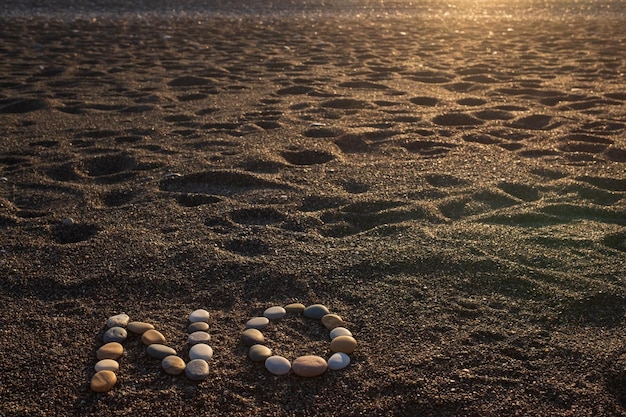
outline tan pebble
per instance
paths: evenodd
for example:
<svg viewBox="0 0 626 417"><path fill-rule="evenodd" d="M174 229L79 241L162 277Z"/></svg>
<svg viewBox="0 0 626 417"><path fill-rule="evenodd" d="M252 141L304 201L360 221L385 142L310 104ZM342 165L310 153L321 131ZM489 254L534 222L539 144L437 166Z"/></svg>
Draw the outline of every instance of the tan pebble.
<svg viewBox="0 0 626 417"><path fill-rule="evenodd" d="M250 347L248 354L251 360L257 362L261 362L265 361L268 357L272 356L272 350L265 346L260 344L257 344Z"/></svg>
<svg viewBox="0 0 626 417"><path fill-rule="evenodd" d="M141 338L142 342L146 345L157 344L164 344L166 340L164 336L158 331L153 329L151 329L143 333Z"/></svg>
<svg viewBox="0 0 626 417"><path fill-rule="evenodd" d="M111 359L115 360L122 356L124 351L123 347L120 343L116 342L111 342L102 346L97 350L96 355L98 360L107 359Z"/></svg>
<svg viewBox="0 0 626 417"><path fill-rule="evenodd" d="M265 328L269 323L270 322L268 318L266 317L253 317L246 322L246 328L250 328L261 329Z"/></svg>
<svg viewBox="0 0 626 417"><path fill-rule="evenodd" d="M331 330L337 327L343 326L345 324L343 320L339 315L333 314L328 314L324 316L323 316L321 320L323 325L328 329Z"/></svg>
<svg viewBox="0 0 626 417"><path fill-rule="evenodd" d="M110 359L103 359L96 363L94 368L97 372L105 370L116 372L119 370L119 364L117 361Z"/></svg>
<svg viewBox="0 0 626 417"><path fill-rule="evenodd" d="M108 370L104 370L96 373L92 378L90 383L90 387L93 392L103 393L111 390L116 383L117 382L117 378L114 372Z"/></svg>
<svg viewBox="0 0 626 417"><path fill-rule="evenodd" d="M257 329L246 329L242 334L242 338L244 342L245 343L250 346L257 344L262 344L265 340L263 334Z"/></svg>
<svg viewBox="0 0 626 417"><path fill-rule="evenodd" d="M161 365L163 369L167 374L174 375L178 375L182 374L185 370L186 365L183 359L175 355L171 355L166 357L162 360Z"/></svg>
<svg viewBox="0 0 626 417"><path fill-rule="evenodd" d="M142 334L149 330L153 330L155 327L151 324L150 323L134 321L127 324L127 330L135 334Z"/></svg>
<svg viewBox="0 0 626 417"><path fill-rule="evenodd" d="M209 325L208 323L199 321L200 322L195 322L190 324L187 329L188 334L189 333L193 333L197 331L205 331L205 332L209 330Z"/></svg>
<svg viewBox="0 0 626 417"><path fill-rule="evenodd" d="M318 356L310 355L305 355L307 356L302 356L295 359L292 364L292 369L295 374L304 377L313 377L318 376L324 373L327 368L327 364L326 360Z"/></svg>
<svg viewBox="0 0 626 417"><path fill-rule="evenodd" d="M287 313L292 314L301 314L304 310L306 308L303 304L299 303L291 303L293 304L289 304L284 307Z"/></svg>
<svg viewBox="0 0 626 417"><path fill-rule="evenodd" d="M350 354L355 350L357 345L357 341L353 337L349 336L338 336L331 341L330 348L333 352L342 352Z"/></svg>

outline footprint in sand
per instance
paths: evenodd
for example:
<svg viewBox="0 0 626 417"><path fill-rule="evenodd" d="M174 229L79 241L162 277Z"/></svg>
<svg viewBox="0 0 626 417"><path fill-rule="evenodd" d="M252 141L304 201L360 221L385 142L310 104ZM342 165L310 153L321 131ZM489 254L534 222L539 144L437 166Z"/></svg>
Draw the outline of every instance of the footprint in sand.
<svg viewBox="0 0 626 417"><path fill-rule="evenodd" d="M44 99L28 98L13 98L9 99L0 100L0 114L5 113L27 113L48 108L50 107L50 103Z"/></svg>
<svg viewBox="0 0 626 417"><path fill-rule="evenodd" d="M89 239L98 233L99 229L95 224L87 224L64 222L53 227L51 235L55 242L61 244L67 244L78 243Z"/></svg>
<svg viewBox="0 0 626 417"><path fill-rule="evenodd" d="M281 153L282 157L289 163L295 165L312 165L323 164L331 161L337 158L333 153L320 150L308 150L290 151L285 151Z"/></svg>
<svg viewBox="0 0 626 417"><path fill-rule="evenodd" d="M253 189L282 189L289 188L288 185L273 181L257 176L239 171L221 170L210 170L176 177L169 177L162 180L159 186L162 191L170 191L182 193L212 194L221 195L227 195L240 194Z"/></svg>
<svg viewBox="0 0 626 417"><path fill-rule="evenodd" d="M452 127L455 126L475 126L480 125L485 122L472 116L466 113L446 113L434 117L433 120L434 123L439 125Z"/></svg>
<svg viewBox="0 0 626 417"><path fill-rule="evenodd" d="M522 117L512 122L509 126L520 129L537 130L551 130L562 125L562 122L553 122L553 117L548 115L540 114L533 115Z"/></svg>
<svg viewBox="0 0 626 417"><path fill-rule="evenodd" d="M446 154L457 147L457 145L452 143L448 143L443 141L433 141L417 140L415 141L410 141L398 143L398 145L404 148L408 151L413 153L417 153L425 157L438 157Z"/></svg>

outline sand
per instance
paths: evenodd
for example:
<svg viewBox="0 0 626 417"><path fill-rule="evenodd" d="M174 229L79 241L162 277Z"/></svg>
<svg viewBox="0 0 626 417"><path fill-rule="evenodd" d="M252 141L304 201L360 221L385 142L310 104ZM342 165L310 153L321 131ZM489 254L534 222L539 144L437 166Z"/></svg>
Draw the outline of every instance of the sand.
<svg viewBox="0 0 626 417"><path fill-rule="evenodd" d="M7 416L91 415L368 416L539 416L626 415L625 311L626 203L625 19L621 13L600 17L542 15L535 10L533 17L409 17L402 14L329 17L130 16L80 19L10 16L0 22L0 217L0 415ZM290 375L277 378L248 359L240 335L246 321L269 306L322 303L343 318L359 343L349 368L310 379ZM89 385L107 317L124 311L134 320L152 323L187 361L186 327L188 314L199 307L210 311L213 356L209 378L199 383L165 374L136 337L127 340L115 388L106 394L91 393ZM292 360L305 353L329 357L327 331L305 321L291 320L267 330L268 347Z"/></svg>

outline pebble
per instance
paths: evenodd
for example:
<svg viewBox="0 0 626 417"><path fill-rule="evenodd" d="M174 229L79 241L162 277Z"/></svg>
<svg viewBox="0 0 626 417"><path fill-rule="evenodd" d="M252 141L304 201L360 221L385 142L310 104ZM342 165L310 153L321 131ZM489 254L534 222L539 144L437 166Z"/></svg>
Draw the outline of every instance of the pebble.
<svg viewBox="0 0 626 417"><path fill-rule="evenodd" d="M321 320L323 325L328 329L331 330L337 327L343 326L345 323L342 318L338 315L334 314L325 314L327 315L323 316Z"/></svg>
<svg viewBox="0 0 626 417"><path fill-rule="evenodd" d="M96 363L94 368L97 372L105 370L116 372L119 370L119 364L117 361L110 359L102 359Z"/></svg>
<svg viewBox="0 0 626 417"><path fill-rule="evenodd" d="M193 345L201 343L206 343L210 341L211 337L212 336L208 333L203 331L197 331L188 335L188 343Z"/></svg>
<svg viewBox="0 0 626 417"><path fill-rule="evenodd" d="M332 355L328 360L328 367L332 370L338 370L342 369L346 367L350 364L350 356L343 352L337 352Z"/></svg>
<svg viewBox="0 0 626 417"><path fill-rule="evenodd" d="M8 178L6 177L0 177L0 183L3 183L8 181Z"/></svg>
<svg viewBox="0 0 626 417"><path fill-rule="evenodd" d="M253 317L246 322L246 328L249 329L262 329L268 325L270 320L266 317Z"/></svg>
<svg viewBox="0 0 626 417"><path fill-rule="evenodd" d="M107 359L111 359L115 360L122 356L124 350L122 345L117 342L109 342L98 349L96 353L97 360Z"/></svg>
<svg viewBox="0 0 626 417"><path fill-rule="evenodd" d="M103 370L97 372L92 378L90 383L90 387L92 391L96 392L101 393L107 392L113 388L117 381L115 373L109 370Z"/></svg>
<svg viewBox="0 0 626 417"><path fill-rule="evenodd" d="M176 351L172 348L162 344L154 343L156 344L151 344L145 349L149 356L158 359L162 359L168 356L176 355Z"/></svg>
<svg viewBox="0 0 626 417"><path fill-rule="evenodd" d="M71 226L76 222L70 217L66 218L64 218L61 222L63 226Z"/></svg>
<svg viewBox="0 0 626 417"><path fill-rule="evenodd" d="M250 346L257 344L261 344L265 342L265 340L263 334L257 329L246 329L242 334L242 338L244 342L245 343Z"/></svg>
<svg viewBox="0 0 626 417"><path fill-rule="evenodd" d="M148 330L142 334L141 340L145 345L149 345L157 343L160 344L164 344L166 340L164 336L158 331L153 329L149 330Z"/></svg>
<svg viewBox="0 0 626 417"><path fill-rule="evenodd" d="M153 324L143 322L136 321L128 323L127 327L128 331L129 331L135 334L139 334L140 335L144 333L148 330L153 330L154 328Z"/></svg>
<svg viewBox="0 0 626 417"><path fill-rule="evenodd" d="M343 327L337 327L333 329L332 329L330 333L330 336L331 340L334 339L339 336L352 336L352 333L347 329Z"/></svg>
<svg viewBox="0 0 626 417"><path fill-rule="evenodd" d="M127 336L127 331L122 327L115 326L108 329L103 335L103 339L105 343L114 342L122 342L126 340Z"/></svg>
<svg viewBox="0 0 626 417"><path fill-rule="evenodd" d="M185 362L180 357L173 355L163 358L161 364L162 368L167 374L174 375L178 375L182 374L185 370L186 366Z"/></svg>
<svg viewBox="0 0 626 417"><path fill-rule="evenodd" d="M106 321L107 328L108 327L126 327L129 322L129 317L126 313L122 313L109 317Z"/></svg>
<svg viewBox="0 0 626 417"><path fill-rule="evenodd" d="M293 362L292 367L293 372L297 375L304 377L313 377L318 376L324 373L327 368L327 364L326 360L318 356L311 355L307 355L296 358Z"/></svg>
<svg viewBox="0 0 626 417"><path fill-rule="evenodd" d="M289 304L284 307L287 313L294 314L302 314L306 307L303 304L299 303L292 303L290 304Z"/></svg>
<svg viewBox="0 0 626 417"><path fill-rule="evenodd" d="M264 311L263 316L270 320L278 320L282 318L283 318L286 313L286 309L282 307L278 306L274 306L268 308Z"/></svg>
<svg viewBox="0 0 626 417"><path fill-rule="evenodd" d="M270 357L266 359L265 364L266 369L271 373L278 376L287 374L291 368L291 364L288 359L284 357L275 355Z"/></svg>
<svg viewBox="0 0 626 417"><path fill-rule="evenodd" d="M208 376L209 372L209 365L205 360L201 359L194 359L189 362L185 368L185 373L188 378L195 381L199 381L204 379Z"/></svg>
<svg viewBox="0 0 626 417"><path fill-rule="evenodd" d="M188 333L192 333L198 331L205 331L209 330L209 324L205 322L194 322L189 325L187 329Z"/></svg>
<svg viewBox="0 0 626 417"><path fill-rule="evenodd" d="M210 317L210 313L206 310L202 309L198 309L194 311L189 315L189 320L191 323L200 322L208 322L208 321Z"/></svg>
<svg viewBox="0 0 626 417"><path fill-rule="evenodd" d="M352 337L343 335L344 336L338 336L331 341L330 345L330 349L334 352L343 352L349 354L355 351L357 345L357 341Z"/></svg>
<svg viewBox="0 0 626 417"><path fill-rule="evenodd" d="M202 359L207 361L211 359L213 355L213 351L212 347L208 345L203 343L199 343L191 347L189 351L189 355L190 359Z"/></svg>
<svg viewBox="0 0 626 417"><path fill-rule="evenodd" d="M257 362L263 362L272 355L272 350L265 346L260 344L257 344L250 347L248 354L251 360Z"/></svg>
<svg viewBox="0 0 626 417"><path fill-rule="evenodd" d="M331 313L330 312L326 306L319 304L314 304L305 308L303 312L304 316L308 318L316 319L320 319L327 314Z"/></svg>

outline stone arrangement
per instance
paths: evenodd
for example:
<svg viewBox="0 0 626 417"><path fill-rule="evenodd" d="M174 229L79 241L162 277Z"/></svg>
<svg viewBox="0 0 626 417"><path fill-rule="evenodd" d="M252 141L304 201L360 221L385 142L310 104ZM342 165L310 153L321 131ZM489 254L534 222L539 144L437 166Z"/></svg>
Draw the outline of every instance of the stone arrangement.
<svg viewBox="0 0 626 417"><path fill-rule="evenodd" d="M302 377L313 377L321 375L328 369L341 370L350 364L350 355L356 348L357 342L339 315L331 313L325 305L314 304L307 307L299 303L292 303L284 307L274 306L267 308L262 316L254 317L247 321L242 336L243 342L249 346L248 355L253 362L263 362L266 369L273 375L285 375L291 372ZM129 316L124 313L109 317L106 321L107 330L103 334L103 344L96 352L97 362L94 367L95 372L90 382L90 388L95 392L102 393L110 391L117 384L118 361L124 354L123 344L131 334L139 336L146 349L148 356L160 360L163 371L170 375L184 375L192 381L203 381L209 374L209 362L213 356L213 348L207 344L211 339L209 332L209 312L203 309L197 309L188 316L189 324L187 328L187 343L191 346L189 350L189 362L185 362L174 349L166 345L166 338L151 323L136 321L131 322ZM327 360L323 356L307 355L297 357L291 362L286 357L273 354L272 350L265 345L265 338L261 330L273 323L277 323L287 314L302 315L306 318L320 322L329 332L330 340L329 349L331 354Z"/></svg>
<svg viewBox="0 0 626 417"><path fill-rule="evenodd" d="M211 338L209 332L209 312L203 309L199 309L192 312L189 316L187 343L192 346L189 351L189 362L187 363L178 355L175 349L167 346L165 337L150 323L135 321L130 323L130 317L123 313L109 317L106 321L107 329L103 336L104 345L99 348L96 353L98 361L95 366L95 372L89 385L94 392L107 392L113 388L117 382L116 374L119 369L118 359L124 354L123 342L127 339L129 333L140 336L142 342L146 347L146 352L150 357L161 360L161 367L166 374L173 375L180 375L184 373L189 380L198 381L204 380L209 374L209 362L213 355L213 349L207 344Z"/></svg>
<svg viewBox="0 0 626 417"><path fill-rule="evenodd" d="M345 323L339 315L331 313L326 306L319 304L314 304L307 307L299 303L293 303L284 307L278 306L273 306L266 309L262 316L252 318L246 322L245 329L242 333L242 341L249 346L248 357L255 362L263 362L266 369L273 375L286 375L291 371L295 374L302 377L313 377L321 375L328 369L335 370L342 370L350 364L350 355L356 348L357 342L350 331L345 327ZM271 323L280 321L287 314L301 314L305 317L314 320L319 320L324 327L330 331L330 344L329 348L332 354L327 360L320 356L314 355L307 355L296 358L291 362L286 357L273 354L272 350L264 345L265 338L261 331Z"/></svg>

